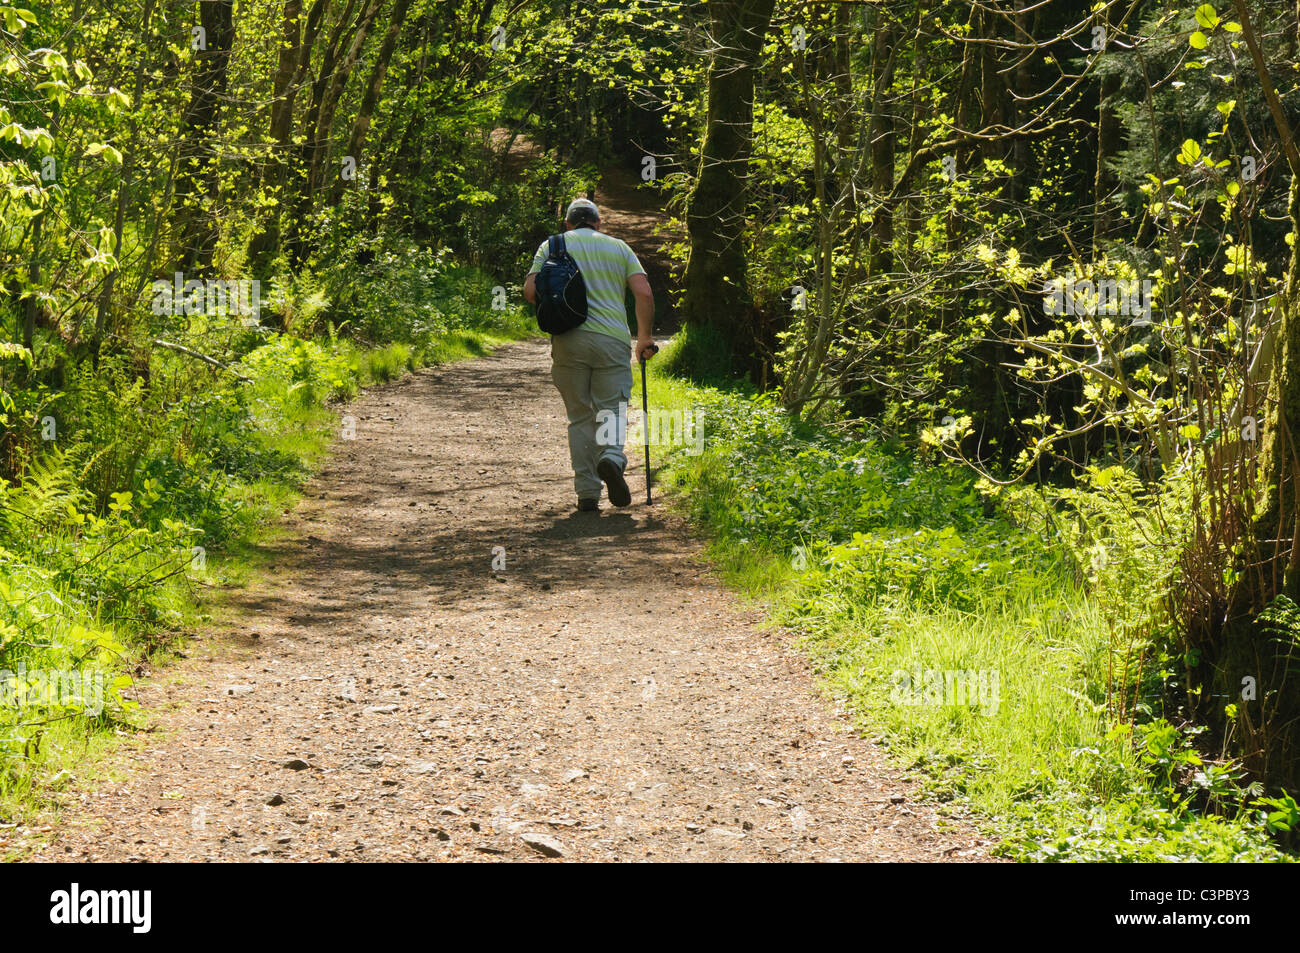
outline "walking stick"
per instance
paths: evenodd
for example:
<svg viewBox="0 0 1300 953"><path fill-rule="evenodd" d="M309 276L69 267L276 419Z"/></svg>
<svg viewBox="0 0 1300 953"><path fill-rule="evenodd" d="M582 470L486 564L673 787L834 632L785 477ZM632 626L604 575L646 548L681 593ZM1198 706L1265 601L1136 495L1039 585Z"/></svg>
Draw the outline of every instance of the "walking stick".
<svg viewBox="0 0 1300 953"><path fill-rule="evenodd" d="M650 434L649 430L647 380L647 365L646 358L639 356L642 381L643 411L642 426L645 443L645 460L646 482L647 505L652 504L651 491ZM657 353L658 347L652 344L651 355Z"/></svg>

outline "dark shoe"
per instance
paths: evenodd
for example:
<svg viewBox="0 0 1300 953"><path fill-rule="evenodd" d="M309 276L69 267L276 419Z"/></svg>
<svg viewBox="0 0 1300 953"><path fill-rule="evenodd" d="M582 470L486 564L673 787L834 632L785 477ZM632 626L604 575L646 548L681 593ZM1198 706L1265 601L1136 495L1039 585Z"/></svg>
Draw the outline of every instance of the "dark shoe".
<svg viewBox="0 0 1300 953"><path fill-rule="evenodd" d="M591 512L599 510L599 500L595 498L589 499L579 499L577 509L581 512Z"/></svg>
<svg viewBox="0 0 1300 953"><path fill-rule="evenodd" d="M623 470L607 457L599 462L596 469L597 473L606 485L609 499L612 504L617 507L627 507L631 501L631 494L623 476Z"/></svg>

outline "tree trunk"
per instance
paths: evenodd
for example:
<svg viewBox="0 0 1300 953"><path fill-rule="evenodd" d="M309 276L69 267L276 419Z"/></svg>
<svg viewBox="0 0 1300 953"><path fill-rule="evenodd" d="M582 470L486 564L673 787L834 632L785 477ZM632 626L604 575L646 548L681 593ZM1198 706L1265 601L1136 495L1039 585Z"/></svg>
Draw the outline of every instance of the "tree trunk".
<svg viewBox="0 0 1300 953"><path fill-rule="evenodd" d="M199 4L200 24L204 30L206 49L196 50L196 71L192 86L191 99L182 122L183 133L177 179L173 198L175 213L175 247L173 258L181 271L210 264L217 236L215 222L204 220L205 213L199 207L203 198L214 199L217 188L215 141L221 105L228 85L228 66L235 36L233 17L234 0L212 0Z"/></svg>
<svg viewBox="0 0 1300 953"><path fill-rule="evenodd" d="M372 0L363 12L346 55L334 71L318 114L308 171L309 193L315 195L323 186L334 126L334 117L349 76L356 64L383 0Z"/></svg>
<svg viewBox="0 0 1300 953"><path fill-rule="evenodd" d="M1280 301L1269 393L1272 402L1263 422L1257 497L1261 510L1256 520L1248 523L1248 509L1239 520L1243 546L1234 566L1236 582L1227 595L1227 607L1198 621L1201 629L1188 635L1203 640L1207 679L1216 695L1226 695L1239 709L1234 731L1247 767L1268 784L1294 789L1300 781L1300 694L1297 690L1295 668L1300 652L1300 635L1293 624L1260 618L1267 609L1279 608L1279 596L1300 605L1300 508L1296 507L1300 462L1295 439L1300 432L1300 244L1293 247ZM1300 155L1243 0L1233 1L1291 176L1289 212L1293 233L1300 234ZM1254 699L1244 698L1245 679L1253 679ZM1215 703L1208 714L1221 721L1223 705Z"/></svg>
<svg viewBox="0 0 1300 953"><path fill-rule="evenodd" d="M370 128L374 111L378 103L390 59L395 49L412 0L396 0L390 15L390 22L366 87L344 155L352 157L359 174L366 136ZM331 203L337 202L341 195L344 181L341 175L335 181L330 198ZM372 176L371 185L375 184Z"/></svg>
<svg viewBox="0 0 1300 953"><path fill-rule="evenodd" d="M1117 177L1109 167L1122 145L1122 124L1114 107L1120 88L1120 77L1113 73L1102 79L1099 91L1097 145L1093 195L1094 200L1092 251L1094 260L1101 257L1103 244L1112 220L1111 197L1118 184ZM1112 6L1105 22L1107 40L1117 24L1113 20L1119 18L1119 7Z"/></svg>
<svg viewBox="0 0 1300 953"><path fill-rule="evenodd" d="M708 71L708 109L698 179L689 201L687 219L690 250L684 281L683 317L686 324L715 329L711 346L720 346L728 352L719 356L734 369L738 362L748 364L754 353L750 337L753 305L747 281L745 235L748 198L747 175L752 146L754 76L775 0L710 0L708 6L715 47Z"/></svg>
<svg viewBox="0 0 1300 953"><path fill-rule="evenodd" d="M292 141L293 116L296 99L310 64L311 55L329 0L316 0L307 15L304 29L302 22L302 0L285 0L282 17L281 43L274 83L269 133L275 144L270 174L268 180L272 193L282 202L293 156ZM280 248L282 204L270 214L265 230L257 234L250 244L249 258L255 273L259 273Z"/></svg>
<svg viewBox="0 0 1300 953"><path fill-rule="evenodd" d="M884 199L893 192L895 171L895 123L893 115L890 88L893 82L895 56L894 43L894 25L893 20L885 19L877 24L873 54L873 107L870 122L870 145L873 191L882 201L873 218L870 250L871 272L874 278L893 269L893 209Z"/></svg>
<svg viewBox="0 0 1300 953"><path fill-rule="evenodd" d="M97 305L92 346L92 350L97 352L104 335L121 265L126 208L133 181L135 165L139 149L139 111L144 91L148 60L143 54L155 0L146 0L141 19L139 50L140 59L136 68L132 117L130 123L130 134L123 152L122 177L117 188L114 218L114 240L113 253L118 264L106 277Z"/></svg>

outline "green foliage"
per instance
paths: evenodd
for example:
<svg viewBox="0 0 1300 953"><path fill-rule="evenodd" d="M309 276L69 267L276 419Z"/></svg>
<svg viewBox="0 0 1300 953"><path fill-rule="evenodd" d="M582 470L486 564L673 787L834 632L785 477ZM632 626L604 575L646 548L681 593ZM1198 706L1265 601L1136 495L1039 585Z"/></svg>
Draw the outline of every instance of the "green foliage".
<svg viewBox="0 0 1300 953"><path fill-rule="evenodd" d="M428 362L483 352L489 344L529 334L527 319L517 307L498 312L479 304L487 278L464 269L450 269L438 287L463 289L440 303L444 317L434 328L400 324L406 341L367 349L335 335L310 340L271 330L238 339L254 344L232 368L251 380L247 383L172 351L105 353L96 369L88 363L72 368L62 389L43 392L38 401L57 415L57 439L46 442L24 428L5 433L22 451L18 478L0 483L0 810L26 810L65 781L85 749L133 721L129 674L143 658L177 647L202 616L203 589L240 572L239 551L266 531L330 439L337 417L325 405ZM103 679L102 707L62 693L48 698L37 689L38 674L53 670ZM32 687L21 704L5 705L5 675L22 667ZM384 281L380 269L365 278L378 287Z"/></svg>
<svg viewBox="0 0 1300 953"><path fill-rule="evenodd" d="M708 450L702 457L676 456L671 478L684 493L680 503L713 537L712 552L734 582L765 599L773 619L798 631L822 675L871 733L883 733L894 755L919 772L931 797L983 816L1001 836L1001 853L1036 861L1128 860L1280 860L1260 813L1268 804L1252 805L1237 764L1205 758L1193 744L1200 729L1177 727L1153 710L1178 667L1150 658L1147 669L1119 669L1116 652L1142 644L1153 612L1139 597L1124 611L1124 594L1147 593L1157 601L1170 576L1167 528L1132 497L1143 489L1118 473L1098 471L1093 486L1046 500L1025 488L990 495L960 468L916 465L897 444L804 426L764 398L741 398L676 384L668 390L675 403L705 403ZM992 697L936 705L899 702L898 677L916 671L987 673ZM1116 646L1115 626L1128 627L1132 643ZM1172 519L1177 497L1172 492L1162 512Z"/></svg>
<svg viewBox="0 0 1300 953"><path fill-rule="evenodd" d="M1293 858L1279 853L1259 826L1218 817L1173 812L1148 800L1143 789L1135 789L1126 796L1102 803L1086 802L1066 792L1043 798L1032 805L1023 805L1003 828L1006 838L998 850L1005 855L1034 862L1117 863L1190 863L1292 862Z"/></svg>

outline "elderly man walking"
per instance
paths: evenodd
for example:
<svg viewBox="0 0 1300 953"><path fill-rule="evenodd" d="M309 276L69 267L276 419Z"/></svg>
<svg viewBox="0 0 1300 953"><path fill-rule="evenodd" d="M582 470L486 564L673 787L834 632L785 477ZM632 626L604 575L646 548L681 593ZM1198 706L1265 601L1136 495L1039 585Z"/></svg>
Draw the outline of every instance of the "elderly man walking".
<svg viewBox="0 0 1300 953"><path fill-rule="evenodd" d="M629 354L630 340L625 303L625 288L634 294L637 330L635 353L638 360L647 360L655 351L652 336L654 300L644 268L626 242L601 232L600 210L588 199L578 198L569 205L565 217L565 246L580 270L587 289L588 319L574 329L552 336L552 379L565 403L571 461L579 511L597 511L603 483L611 503L621 508L630 504L631 494L623 475L627 461L623 449L627 406L631 396L632 376ZM549 240L539 246L523 288L526 301L537 304L536 277L548 256ZM609 440L610 427L599 425L611 419L619 423L613 429L617 436Z"/></svg>

